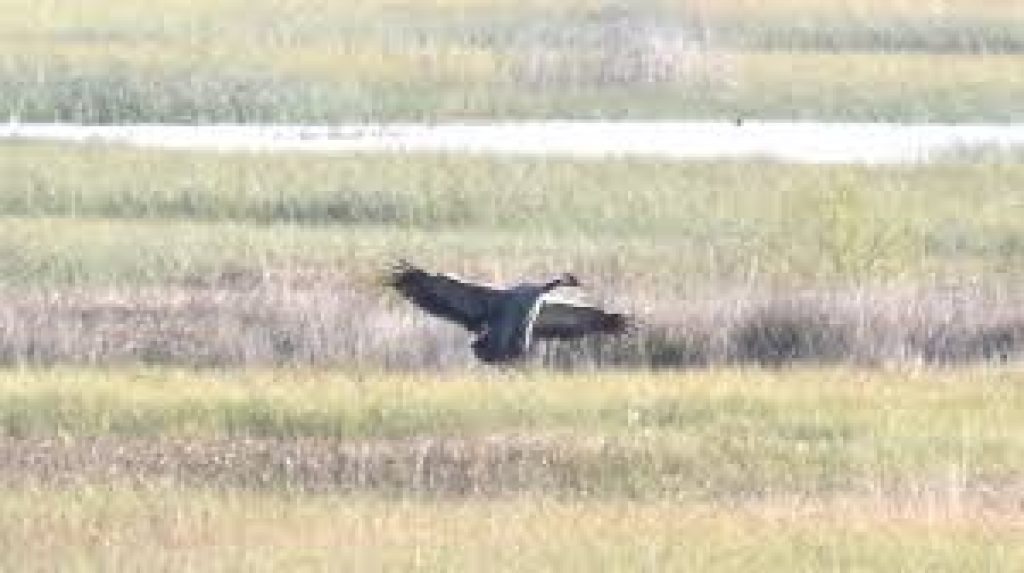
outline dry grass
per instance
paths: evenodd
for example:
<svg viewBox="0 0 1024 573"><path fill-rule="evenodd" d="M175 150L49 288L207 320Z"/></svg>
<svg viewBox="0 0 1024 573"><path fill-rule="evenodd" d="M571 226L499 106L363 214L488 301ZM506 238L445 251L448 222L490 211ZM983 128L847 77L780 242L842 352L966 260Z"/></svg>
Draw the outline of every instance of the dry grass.
<svg viewBox="0 0 1024 573"><path fill-rule="evenodd" d="M3 154L0 206L8 215L0 245L0 359L9 364L114 363L213 365L371 365L409 368L463 366L469 361L464 333L415 316L411 308L385 297L378 278L388 262L405 257L427 266L500 282L571 268L583 277L598 299L638 314L642 327L635 335L607 346L550 348L542 352L549 364L596 363L659 366L789 362L932 363L1014 359L1022 351L1022 320L1017 290L1024 244L1019 222L1024 173L1016 158L990 157L914 166L800 166L763 162L557 161L553 160L361 155L337 157L226 155L20 144Z"/></svg>
<svg viewBox="0 0 1024 573"><path fill-rule="evenodd" d="M957 503L1010 516L1024 508L1024 483L1019 465L1010 460L1019 450L992 436L959 446L961 459L942 451L925 461L913 459L923 454L905 435L874 436L878 443L863 444L856 430L844 429L846 446L874 452L840 453L824 438L785 441L786 436L755 438L748 434L741 439L757 441L746 446L706 431L696 439L667 435L582 435L542 433L461 438L428 437L385 441L350 441L318 438L148 439L113 437L96 438L0 439L0 484L7 488L61 488L100 484L128 489L157 485L225 491L244 490L300 494L373 494L393 498L454 498L489 499L520 495L551 496L572 499L586 498L716 502L724 505L784 497L828 500L848 496L910 504L931 498L946 504ZM978 455L982 447L1005 447L1000 456ZM910 459L885 459L883 451L891 447Z"/></svg>
<svg viewBox="0 0 1024 573"><path fill-rule="evenodd" d="M143 567L149 570L343 568L551 570L617 568L790 571L796 568L878 570L1009 570L1022 559L1024 490L1021 442L1024 380L1018 368L894 373L828 370L711 372L657 375L629 373L564 376L549 373L411 376L280 371L203 374L152 371L24 371L3 373L0 394L6 431L13 429L12 411L41 421L34 436L0 440L0 563L15 569L27 563L64 570ZM314 425L333 416L338 425Z"/></svg>
<svg viewBox="0 0 1024 573"><path fill-rule="evenodd" d="M8 215L0 245L0 360L7 364L352 365L413 368L467 366L466 334L415 315L412 307L386 297L379 276L390 261L408 257L425 266L505 283L569 268L581 275L599 300L637 314L641 327L633 336L604 345L559 345L541 351L548 365L592 364L671 367L742 363L836 362L870 364L1006 361L1018 358L1024 345L1024 325L1018 288L1024 245L1020 224L1024 170L1013 156L906 166L812 166L757 162L568 161L431 155L391 157L359 154L342 157L223 155L60 145L11 144L1 160L0 211Z"/></svg>
<svg viewBox="0 0 1024 573"><path fill-rule="evenodd" d="M397 503L350 497L298 497L241 493L222 494L157 487L143 492L90 488L5 491L0 500L1 558L6 567L21 568L27 563L64 570L135 569L181 571L333 569L442 571L487 569L499 571L659 569L717 571L859 570L864 571L923 570L935 571L1012 570L1024 556L1019 540L1021 522L1011 514L995 514L966 505L920 500L897 505L857 499L823 503L809 500L787 500L730 507L668 503L641 504L603 501L564 502L532 498L479 502L422 501Z"/></svg>
<svg viewBox="0 0 1024 573"><path fill-rule="evenodd" d="M548 372L411 375L293 371L195 373L151 370L17 370L0 374L3 437L0 441L0 566L12 568L194 570L329 568L449 570L453 569L532 570L623 568L790 571L796 569L917 570L1011 570L1022 555L1024 377L1017 368L873 372L829 369L775 371L743 370L661 374L631 372L559 375Z"/></svg>
<svg viewBox="0 0 1024 573"><path fill-rule="evenodd" d="M779 495L885 494L955 488L993 504L1015 505L1021 496L1022 379L1020 369L973 369L938 372L874 372L820 369L773 372L746 370L654 374L642 372L555 374L543 371L408 375L304 371L195 373L146 370L108 371L71 370L7 372L0 381L3 480L13 484L122 483L129 486L157 483L296 491L376 491L398 495L437 494L487 497L519 492L654 499L670 497L733 500Z"/></svg>
<svg viewBox="0 0 1024 573"><path fill-rule="evenodd" d="M422 317L412 306L385 297L382 286L355 289L340 278L327 277L308 283L241 274L232 278L237 286L91 290L38 292L8 291L0 307L0 363L34 365L73 364L154 364L192 366L351 366L413 369L466 368L475 362L469 351L470 334L435 319ZM590 366L695 367L728 364L851 363L865 365L906 364L948 364L979 361L1004 362L1024 357L1024 317L1019 294L1008 288L897 289L889 288L807 292L767 297L757 291L686 300L647 301L633 297L627 310L636 313L639 328L624 337L580 343L550 343L537 350L541 363L569 368Z"/></svg>

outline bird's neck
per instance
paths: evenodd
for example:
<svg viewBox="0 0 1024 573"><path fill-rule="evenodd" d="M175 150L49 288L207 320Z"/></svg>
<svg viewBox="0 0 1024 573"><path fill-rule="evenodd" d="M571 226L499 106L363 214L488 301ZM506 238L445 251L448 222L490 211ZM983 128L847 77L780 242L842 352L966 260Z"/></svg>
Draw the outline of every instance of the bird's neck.
<svg viewBox="0 0 1024 573"><path fill-rule="evenodd" d="M550 292L552 290L562 285L563 283L563 279L559 277L551 280L543 285L542 289L544 293Z"/></svg>

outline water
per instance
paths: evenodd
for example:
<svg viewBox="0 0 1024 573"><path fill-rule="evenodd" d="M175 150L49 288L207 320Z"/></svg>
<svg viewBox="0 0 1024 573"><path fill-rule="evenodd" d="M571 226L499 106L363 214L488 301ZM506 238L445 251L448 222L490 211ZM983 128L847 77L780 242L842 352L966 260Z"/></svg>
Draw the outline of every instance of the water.
<svg viewBox="0 0 1024 573"><path fill-rule="evenodd" d="M822 163L846 162L887 163L927 161L968 149L1024 149L1024 124L996 125L913 125L877 123L769 122L580 122L554 121L507 123L345 125L329 126L273 125L139 125L105 126L62 124L24 124L13 122L0 126L0 138L88 143L110 143L152 148L264 152L283 151L306 152L458 152L592 158L630 156L679 159L764 158L799 162Z"/></svg>

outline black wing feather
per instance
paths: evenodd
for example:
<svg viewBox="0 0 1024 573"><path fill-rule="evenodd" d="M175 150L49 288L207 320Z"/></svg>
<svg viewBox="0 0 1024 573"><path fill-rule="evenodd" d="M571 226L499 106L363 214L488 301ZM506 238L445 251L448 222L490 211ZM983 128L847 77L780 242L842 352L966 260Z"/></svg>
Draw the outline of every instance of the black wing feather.
<svg viewBox="0 0 1024 573"><path fill-rule="evenodd" d="M490 308L494 306L496 299L500 297L501 291L493 287L468 282L454 276L427 272L401 260L391 271L385 281L387 285L393 287L403 296L430 314L453 321L476 333L482 330Z"/></svg>
<svg viewBox="0 0 1024 573"><path fill-rule="evenodd" d="M621 334L627 331L632 323L630 317L625 314L605 311L595 307L567 301L549 301L544 301L533 326L533 337L540 339L569 339L578 338L590 334Z"/></svg>

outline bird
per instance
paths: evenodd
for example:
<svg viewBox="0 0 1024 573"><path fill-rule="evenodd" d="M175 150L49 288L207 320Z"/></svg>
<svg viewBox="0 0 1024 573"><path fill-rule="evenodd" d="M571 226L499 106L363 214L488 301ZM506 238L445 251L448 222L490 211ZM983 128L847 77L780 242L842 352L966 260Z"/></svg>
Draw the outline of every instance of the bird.
<svg viewBox="0 0 1024 573"><path fill-rule="evenodd" d="M488 364L515 362L526 357L534 341L551 339L570 340L594 334L623 334L631 325L631 318L625 314L606 311L595 306L557 296L552 292L561 287L578 287L582 285L573 273L562 273L543 283L522 283L505 287L470 281L454 275L429 272L401 259L389 270L384 282L427 313L454 322L476 335L471 344L472 351L479 360Z"/></svg>

